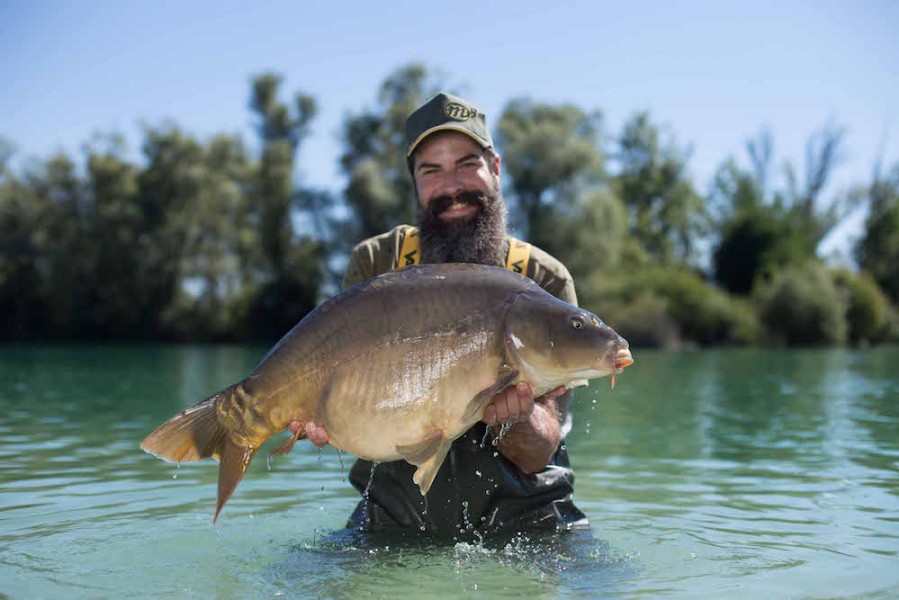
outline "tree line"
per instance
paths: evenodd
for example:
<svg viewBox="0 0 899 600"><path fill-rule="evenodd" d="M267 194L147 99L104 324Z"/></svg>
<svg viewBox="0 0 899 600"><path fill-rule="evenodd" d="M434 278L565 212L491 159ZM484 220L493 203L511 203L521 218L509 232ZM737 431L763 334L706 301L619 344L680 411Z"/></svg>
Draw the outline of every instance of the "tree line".
<svg viewBox="0 0 899 600"><path fill-rule="evenodd" d="M347 116L342 126L340 166L347 184L339 191L312 188L296 181L297 155L317 114L316 99L302 92L285 101L282 78L268 72L252 79L249 107L256 121L253 151L239 136L219 135L200 141L174 124L144 127L140 162L129 161L122 137L111 135L92 138L79 158L62 153L13 168L13 145L0 142L0 340L82 340L275 341L337 287L352 244L414 218L414 201L403 153L403 121L412 110L440 89L452 90L439 74L413 63L391 73L381 85L370 108ZM515 232L561 259L574 275L581 303L599 314L635 344L666 347L726 344L830 345L875 343L899 340L899 166L875 168L871 179L846 192L828 195L827 190L844 148L844 130L828 124L809 138L803 163L775 162L773 134L764 131L746 143L745 156L726 158L719 167L709 190L701 191L688 171L689 151L645 112L635 113L617 134L605 130L600 111L516 97L492 121L504 168L504 190ZM858 270L832 269L816 254L823 238L854 209L868 207L864 230L854 249Z"/></svg>

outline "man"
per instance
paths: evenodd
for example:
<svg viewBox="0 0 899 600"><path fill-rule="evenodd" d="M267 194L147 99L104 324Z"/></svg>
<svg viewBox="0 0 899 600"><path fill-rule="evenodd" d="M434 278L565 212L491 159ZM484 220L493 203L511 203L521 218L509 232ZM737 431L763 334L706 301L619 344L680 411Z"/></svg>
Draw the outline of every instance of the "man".
<svg viewBox="0 0 899 600"><path fill-rule="evenodd" d="M562 387L535 399L529 386L524 383L509 387L494 396L487 405L483 421L455 441L426 498L411 481L415 467L403 461L376 465L359 459L351 470L350 481L364 496L348 525L370 530L420 530L446 534L475 529L570 528L587 526L587 519L571 502L573 478L562 439L567 430L569 393ZM560 299L576 305L573 281L564 266L545 252L506 236L506 207L500 187L501 161L493 146L484 113L470 102L442 92L410 114L405 126L406 154L418 204L418 229L402 226L359 243L353 250L344 281L345 289L392 269L415 263L465 262L515 267ZM319 447L327 442L327 431L312 424L293 423L290 429L305 426L308 438ZM498 436L502 424L506 430Z"/></svg>

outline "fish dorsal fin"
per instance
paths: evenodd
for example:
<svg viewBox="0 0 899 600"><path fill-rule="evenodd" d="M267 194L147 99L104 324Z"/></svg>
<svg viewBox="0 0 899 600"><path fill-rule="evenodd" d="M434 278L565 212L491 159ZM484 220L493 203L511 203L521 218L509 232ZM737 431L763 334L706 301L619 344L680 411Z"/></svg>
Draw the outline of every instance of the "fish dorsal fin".
<svg viewBox="0 0 899 600"><path fill-rule="evenodd" d="M413 476L413 482L418 485L423 496L427 494L437 473L442 465L451 446L452 442L447 440L442 433L436 432L424 440L414 444L396 446L396 450L408 462L418 467Z"/></svg>

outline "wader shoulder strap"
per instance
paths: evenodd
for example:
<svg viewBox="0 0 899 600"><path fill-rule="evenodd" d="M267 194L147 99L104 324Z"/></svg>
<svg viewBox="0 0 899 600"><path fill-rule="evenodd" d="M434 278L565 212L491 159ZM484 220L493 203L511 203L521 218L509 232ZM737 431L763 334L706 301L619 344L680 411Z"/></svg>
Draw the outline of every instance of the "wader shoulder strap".
<svg viewBox="0 0 899 600"><path fill-rule="evenodd" d="M509 236L509 249L506 264L506 268L522 275L526 275L531 249L531 244Z"/></svg>
<svg viewBox="0 0 899 600"><path fill-rule="evenodd" d="M401 268L418 264L420 260L419 239L419 233L418 228L409 226L404 228L400 247L400 251L396 258L394 269Z"/></svg>
<svg viewBox="0 0 899 600"><path fill-rule="evenodd" d="M403 229L400 247L400 251L396 258L394 269L420 264L420 240L418 228L409 226ZM531 249L531 244L509 236L509 249L506 262L506 268L519 274L526 275Z"/></svg>

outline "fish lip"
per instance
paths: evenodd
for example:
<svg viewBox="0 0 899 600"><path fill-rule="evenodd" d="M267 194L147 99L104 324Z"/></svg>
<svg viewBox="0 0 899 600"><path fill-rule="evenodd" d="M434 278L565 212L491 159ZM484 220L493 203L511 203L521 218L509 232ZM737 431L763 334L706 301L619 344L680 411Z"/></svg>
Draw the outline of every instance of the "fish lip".
<svg viewBox="0 0 899 600"><path fill-rule="evenodd" d="M625 368L635 363L630 350L626 346L625 348L621 348L615 353L614 366L617 372L621 372Z"/></svg>
<svg viewBox="0 0 899 600"><path fill-rule="evenodd" d="M623 369L633 364L634 360L630 351L628 343L623 341L614 343L612 347L604 354L601 360L612 367L612 372L616 373L621 373Z"/></svg>

